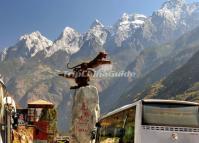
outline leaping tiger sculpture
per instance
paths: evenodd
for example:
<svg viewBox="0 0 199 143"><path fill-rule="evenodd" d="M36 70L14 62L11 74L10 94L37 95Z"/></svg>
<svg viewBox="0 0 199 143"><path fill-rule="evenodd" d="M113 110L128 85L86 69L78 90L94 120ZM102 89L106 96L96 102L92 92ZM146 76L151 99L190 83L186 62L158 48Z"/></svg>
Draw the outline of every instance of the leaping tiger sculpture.
<svg viewBox="0 0 199 143"><path fill-rule="evenodd" d="M111 64L111 62L110 60L106 60L108 54L104 52L100 52L94 59L89 62L84 62L80 64L73 67L69 67L69 64L67 65L68 69L72 69L73 71L73 73L71 74L60 73L59 76L64 77L68 79L74 79L77 84L76 86L72 86L71 89L77 89L81 87L87 86L89 85L88 82L89 82L91 77L94 75L94 70L92 69L96 68L101 65L107 64Z"/></svg>

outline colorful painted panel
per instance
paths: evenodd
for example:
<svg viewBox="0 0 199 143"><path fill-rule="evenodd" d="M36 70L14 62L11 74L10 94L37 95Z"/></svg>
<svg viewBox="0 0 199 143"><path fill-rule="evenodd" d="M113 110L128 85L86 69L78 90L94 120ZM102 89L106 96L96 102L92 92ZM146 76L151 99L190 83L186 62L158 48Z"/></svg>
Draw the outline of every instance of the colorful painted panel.
<svg viewBox="0 0 199 143"><path fill-rule="evenodd" d="M18 126L19 127L15 130L13 132L14 137L13 138L13 143L33 143L34 135L34 131L35 131L34 127Z"/></svg>
<svg viewBox="0 0 199 143"><path fill-rule="evenodd" d="M35 130L36 128L35 136L34 140L47 140L48 138L48 127L49 123L46 121L40 121L38 122L34 122Z"/></svg>

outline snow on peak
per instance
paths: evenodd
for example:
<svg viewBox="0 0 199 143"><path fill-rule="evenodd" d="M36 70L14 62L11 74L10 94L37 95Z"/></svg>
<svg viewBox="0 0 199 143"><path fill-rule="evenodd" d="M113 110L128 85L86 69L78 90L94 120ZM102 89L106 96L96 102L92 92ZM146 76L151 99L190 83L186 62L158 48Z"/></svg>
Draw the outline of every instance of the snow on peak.
<svg viewBox="0 0 199 143"><path fill-rule="evenodd" d="M55 40L53 45L47 49L49 50L45 51L47 52L47 55L45 56L49 57L55 53L56 52L60 50L66 51L69 54L73 54L75 53L80 49L82 37L80 33L79 33L72 28L68 27L66 27L57 40Z"/></svg>
<svg viewBox="0 0 199 143"><path fill-rule="evenodd" d="M185 0L167 0L161 7L158 11L154 12L153 17L153 18L160 17L168 21L170 24L175 25L179 24L182 20L184 16L185 17L187 13L188 3L187 5Z"/></svg>
<svg viewBox="0 0 199 143"><path fill-rule="evenodd" d="M34 32L30 33L32 34L26 34L20 37L18 42L14 45L8 48L5 48L0 54L0 61L3 61L7 59L22 58L30 58L34 56L39 52L42 51L48 47L52 45L53 42L49 40L45 37L38 31Z"/></svg>
<svg viewBox="0 0 199 143"><path fill-rule="evenodd" d="M147 18L145 15L139 14L130 14L124 13L117 23L116 24L114 28L115 30L115 44L116 42L117 46L121 46L121 43L131 35L133 34L131 33L142 27L144 24Z"/></svg>
<svg viewBox="0 0 199 143"><path fill-rule="evenodd" d="M100 28L105 26L97 19L91 24L90 30L91 29L98 27L99 28L100 26Z"/></svg>
<svg viewBox="0 0 199 143"><path fill-rule="evenodd" d="M120 19L119 22L127 21L132 22L130 21L141 20L145 20L147 17L145 15L139 14L130 14L124 13Z"/></svg>
<svg viewBox="0 0 199 143"><path fill-rule="evenodd" d="M8 48L4 48L0 53L0 61L4 61L6 57Z"/></svg>
<svg viewBox="0 0 199 143"><path fill-rule="evenodd" d="M88 32L86 33L84 38L87 40L93 40L98 41L98 45L99 43L102 47L106 41L108 33L107 29L106 28L100 21L96 19L91 25L91 26Z"/></svg>
<svg viewBox="0 0 199 143"><path fill-rule="evenodd" d="M9 48L8 49L6 53L10 57L12 58L13 57L19 56L28 58L31 57L35 56L38 52L43 50L47 47L51 46L53 42L49 40L45 37L38 31L34 32L30 33L32 34L26 34L20 37L19 42L15 45Z"/></svg>
<svg viewBox="0 0 199 143"><path fill-rule="evenodd" d="M61 34L59 38L59 39L65 37L67 37L73 33L77 33L73 28L69 27L65 27L63 32Z"/></svg>
<svg viewBox="0 0 199 143"><path fill-rule="evenodd" d="M41 34L39 31L35 31L37 32L33 32L30 34L26 34L20 37L19 42L20 44L20 42L24 42L25 45L23 46L26 46L29 50L34 47L39 49L39 47L41 51L44 47L46 47L51 46L53 42L47 39L47 38L42 35Z"/></svg>
<svg viewBox="0 0 199 143"><path fill-rule="evenodd" d="M139 14L133 14L129 15L126 13L124 13L117 23L115 27L116 27L117 30L131 30L131 28L140 28L144 23L147 18L145 15Z"/></svg>
<svg viewBox="0 0 199 143"><path fill-rule="evenodd" d="M194 13L198 12L199 8L199 4L198 2L196 3L189 4L184 0L167 0L158 11L154 12L153 16L154 18L159 17L163 18L168 21L169 21L170 25L172 23L175 25L180 25L178 24L186 25L186 22L184 21L187 16L191 16Z"/></svg>
<svg viewBox="0 0 199 143"><path fill-rule="evenodd" d="M39 31L35 31L35 32L30 33L32 34L26 34L22 36L21 36L19 40L24 40L38 38L43 38L43 37Z"/></svg>
<svg viewBox="0 0 199 143"><path fill-rule="evenodd" d="M127 13L123 13L123 14L121 18L122 21L125 21L129 19L129 15Z"/></svg>
<svg viewBox="0 0 199 143"><path fill-rule="evenodd" d="M196 3L193 3L189 5L188 4L187 11L190 16L192 13L199 13L199 2L194 2Z"/></svg>
<svg viewBox="0 0 199 143"><path fill-rule="evenodd" d="M182 7L185 5L186 5L186 1L184 0L168 0L164 3L163 4L161 8L162 9L174 9Z"/></svg>

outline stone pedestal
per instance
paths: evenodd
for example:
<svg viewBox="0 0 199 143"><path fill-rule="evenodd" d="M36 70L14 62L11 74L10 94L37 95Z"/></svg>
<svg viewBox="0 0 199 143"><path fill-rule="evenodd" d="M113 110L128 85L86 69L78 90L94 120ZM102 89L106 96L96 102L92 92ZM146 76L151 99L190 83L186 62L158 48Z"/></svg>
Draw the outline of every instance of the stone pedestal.
<svg viewBox="0 0 199 143"><path fill-rule="evenodd" d="M98 120L100 114L99 101L98 91L97 91L96 87L92 86L85 86L87 87L82 87L76 90L73 97L72 117L72 130L71 134L72 138L72 143L91 143L91 139L90 141L91 136L91 132L95 127L95 125Z"/></svg>

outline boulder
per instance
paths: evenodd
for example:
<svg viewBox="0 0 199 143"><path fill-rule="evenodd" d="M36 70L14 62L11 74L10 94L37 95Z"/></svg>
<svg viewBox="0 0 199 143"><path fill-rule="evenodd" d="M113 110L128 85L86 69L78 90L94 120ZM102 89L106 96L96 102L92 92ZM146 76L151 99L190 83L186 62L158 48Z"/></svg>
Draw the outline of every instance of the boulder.
<svg viewBox="0 0 199 143"><path fill-rule="evenodd" d="M72 116L72 126L71 131L72 143L91 143L91 133L92 131L95 127L95 125L98 120L100 114L99 99L97 88L93 86L87 86L85 87L81 87L78 89L76 89L73 97Z"/></svg>

